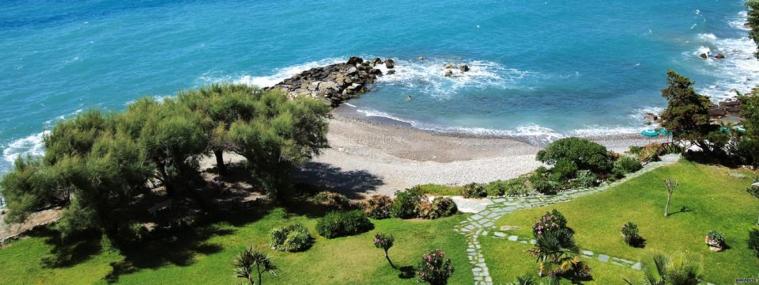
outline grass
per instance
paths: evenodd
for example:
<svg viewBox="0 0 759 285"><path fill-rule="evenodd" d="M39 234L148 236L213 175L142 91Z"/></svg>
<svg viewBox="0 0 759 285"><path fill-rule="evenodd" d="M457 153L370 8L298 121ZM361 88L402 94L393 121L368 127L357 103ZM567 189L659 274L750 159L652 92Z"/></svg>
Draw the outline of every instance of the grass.
<svg viewBox="0 0 759 285"><path fill-rule="evenodd" d="M396 238L395 245L389 252L396 266L417 266L422 254L431 249L443 249L453 261L455 268L450 284L471 283L472 276L465 252L466 247L464 237L453 232L453 227L465 217L461 215L435 220L401 220L397 219L373 220L376 229L356 236L328 239L318 236L314 229L317 219L309 216L288 214L282 208L277 208L256 221L238 226L226 223L217 223L210 226L208 238L185 248L192 248L192 251L179 252L177 248L157 246L148 246L143 250L129 255L132 266L119 275L115 282L122 284L235 284L239 281L234 277L232 263L236 255L248 246L254 246L268 253L279 269L277 277L265 275L264 284L416 284L416 279L400 279L398 271L392 269L384 258L382 250L373 247L372 238L376 232L392 233ZM126 264L124 255L115 250L104 250L70 267L50 269L41 266L40 259L50 252L51 246L46 243L44 237L30 237L10 243L0 250L0 279L2 284L106 284L106 276L113 271L111 264ZM273 227L296 222L305 224L317 240L312 247L303 253L285 253L272 250L268 247L269 233Z"/></svg>
<svg viewBox="0 0 759 285"><path fill-rule="evenodd" d="M538 269L535 258L527 252L532 247L531 245L508 241L491 237L481 237L480 241L491 276L495 284L506 284L509 282L514 281L516 277L527 274L536 276ZM636 280L640 273L632 269L622 267L607 263L602 263L596 260L587 258L581 259L590 266L593 279L583 283L588 284L620 284L623 282L622 278L627 278L631 280ZM572 284L568 280L563 279L561 284Z"/></svg>
<svg viewBox="0 0 759 285"><path fill-rule="evenodd" d="M746 170L738 170L683 161L671 166L664 167L638 177L604 192L578 198L570 202L543 207L518 211L503 217L497 222L497 226L509 225L518 227L511 233L527 237L531 236L531 226L538 217L552 209L558 209L566 216L569 226L576 231L575 239L580 247L622 258L647 261L655 253L673 254L683 253L703 263L704 280L719 284L733 284L736 278L756 277L759 260L747 247L748 231L753 228L759 213L759 201L744 190L751 184L756 173ZM636 223L646 243L645 248L634 248L625 244L620 234L621 226L629 221ZM704 236L711 230L716 230L725 234L730 249L719 253L710 252L704 242ZM666 197L663 180L670 177L678 181L679 185L672 198L671 215L665 218L663 214ZM506 241L492 246L509 250Z"/></svg>
<svg viewBox="0 0 759 285"><path fill-rule="evenodd" d="M425 194L437 196L460 196L462 193L463 186L448 185L436 184L424 184L416 186Z"/></svg>

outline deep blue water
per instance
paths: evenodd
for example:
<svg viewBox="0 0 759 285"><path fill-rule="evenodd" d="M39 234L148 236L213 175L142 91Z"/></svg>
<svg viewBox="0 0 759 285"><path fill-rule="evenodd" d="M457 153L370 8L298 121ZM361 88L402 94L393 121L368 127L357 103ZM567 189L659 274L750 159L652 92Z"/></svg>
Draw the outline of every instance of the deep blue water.
<svg viewBox="0 0 759 285"><path fill-rule="evenodd" d="M416 127L453 131L551 137L560 135L634 132L642 127L640 113L664 106L658 90L663 87L666 69L675 69L697 81L699 90L715 98L729 96L731 89L747 90L759 76L759 68L750 55L754 47L741 27L745 17L741 0L649 0L627 1L574 0L554 1L414 1L118 1L3 1L0 5L0 145L4 159L0 160L0 172L20 153L41 153L40 134L57 120L88 108L122 109L129 102L142 96L170 96L178 90L224 79L265 86L305 68L346 59L351 55L391 57L398 61L398 74L383 78L374 92L350 103L365 113L392 117L413 123ZM445 63L470 64L472 71L450 79L441 75ZM727 54L726 61L702 60L696 55L699 48Z"/></svg>

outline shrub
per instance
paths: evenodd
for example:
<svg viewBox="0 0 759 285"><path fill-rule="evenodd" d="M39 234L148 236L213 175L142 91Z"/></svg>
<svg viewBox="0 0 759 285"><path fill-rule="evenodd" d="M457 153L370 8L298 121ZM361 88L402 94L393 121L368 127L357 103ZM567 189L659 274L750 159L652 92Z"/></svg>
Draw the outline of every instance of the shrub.
<svg viewBox="0 0 759 285"><path fill-rule="evenodd" d="M497 180L492 182L488 183L484 186L487 194L487 196L502 196L506 194L509 189L509 181Z"/></svg>
<svg viewBox="0 0 759 285"><path fill-rule="evenodd" d="M543 194L556 194L562 183L553 180L549 177L550 173L547 169L543 167L539 167L529 178L532 188L536 191Z"/></svg>
<svg viewBox="0 0 759 285"><path fill-rule="evenodd" d="M612 167L612 160L608 151L604 146L583 138L570 137L560 139L550 144L544 149L538 152L537 159L542 162L552 165L556 164L560 161L573 162L578 169L584 169L593 171L595 173L607 173Z"/></svg>
<svg viewBox="0 0 759 285"><path fill-rule="evenodd" d="M556 181L564 181L573 178L578 169L576 164L574 162L566 160L558 160L555 164L551 171L551 180Z"/></svg>
<svg viewBox="0 0 759 285"><path fill-rule="evenodd" d="M749 232L749 236L748 245L749 249L753 250L756 256L759 257L759 229L753 229Z"/></svg>
<svg viewBox="0 0 759 285"><path fill-rule="evenodd" d="M759 198L759 188L758 186L750 185L746 190L748 193L757 198Z"/></svg>
<svg viewBox="0 0 759 285"><path fill-rule="evenodd" d="M270 244L271 248L276 250L294 252L308 249L313 243L313 239L306 227L301 224L293 224L287 226L276 228L271 231L271 239Z"/></svg>
<svg viewBox="0 0 759 285"><path fill-rule="evenodd" d="M723 234L719 232L715 231L711 231L706 235L705 239L705 243L712 249L718 251L724 249L726 245L726 240Z"/></svg>
<svg viewBox="0 0 759 285"><path fill-rule="evenodd" d="M635 172L641 169L642 166L639 160L635 158L627 156L623 156L614 162L613 173L618 176L621 177L627 174Z"/></svg>
<svg viewBox="0 0 759 285"><path fill-rule="evenodd" d="M392 209L393 200L389 197L385 195L381 195L375 194L370 197L364 204L364 213L368 216L372 218L378 219L382 219L390 217L391 207Z"/></svg>
<svg viewBox="0 0 759 285"><path fill-rule="evenodd" d="M581 170L576 173L575 184L580 187L587 188L592 187L597 185L598 178L595 174L588 170Z"/></svg>
<svg viewBox="0 0 759 285"><path fill-rule="evenodd" d="M457 206L451 198L445 197L436 197L431 204L431 210L425 218L433 219L450 216L457 212Z"/></svg>
<svg viewBox="0 0 759 285"><path fill-rule="evenodd" d="M621 232L625 242L629 245L635 247L640 246L643 240L639 234L637 225L631 222L627 222L622 228Z"/></svg>
<svg viewBox="0 0 759 285"><path fill-rule="evenodd" d="M550 212L546 212L533 226L533 235L536 237L542 236L541 235L546 232L566 228L567 222L566 218L558 210L554 209Z"/></svg>
<svg viewBox="0 0 759 285"><path fill-rule="evenodd" d="M330 209L339 210L347 210L352 208L351 200L342 194L328 191L324 191L316 194L312 199L315 203Z"/></svg>
<svg viewBox="0 0 759 285"><path fill-rule="evenodd" d="M442 250L436 249L438 250L433 250L422 256L422 260L419 265L417 274L420 281L435 285L442 285L447 284L447 281L454 271L454 268L450 259L445 258L445 254Z"/></svg>
<svg viewBox="0 0 759 285"><path fill-rule="evenodd" d="M372 229L373 225L365 215L359 209L346 212L330 212L319 220L316 225L317 232L321 235L327 238L331 238L343 236L347 236L365 232Z"/></svg>
<svg viewBox="0 0 759 285"><path fill-rule="evenodd" d="M412 218L417 216L419 211L419 206L421 202L427 200L425 195L421 192L419 188L414 187L403 191L399 191L395 193L395 199L391 207L390 212L391 216L401 218Z"/></svg>
<svg viewBox="0 0 759 285"><path fill-rule="evenodd" d="M462 189L462 194L464 198L482 198L487 196L487 192L485 188L482 184L472 183L465 185Z"/></svg>

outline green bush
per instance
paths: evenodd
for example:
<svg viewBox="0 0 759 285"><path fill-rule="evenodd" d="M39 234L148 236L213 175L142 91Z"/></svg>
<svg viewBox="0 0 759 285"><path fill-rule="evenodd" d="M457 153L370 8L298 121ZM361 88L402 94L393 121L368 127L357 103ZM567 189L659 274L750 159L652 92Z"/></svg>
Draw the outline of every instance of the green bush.
<svg viewBox="0 0 759 285"><path fill-rule="evenodd" d="M308 231L306 227L301 224L293 224L287 226L276 228L271 231L271 237L270 244L271 248L281 251L296 252L308 249L313 243L313 238Z"/></svg>
<svg viewBox="0 0 759 285"><path fill-rule="evenodd" d="M452 199L447 197L436 197L431 204L431 210L425 218L433 219L450 216L456 213L457 209L456 205Z"/></svg>
<svg viewBox="0 0 759 285"><path fill-rule="evenodd" d="M485 188L482 184L475 183L471 183L466 185L462 188L462 194L464 198L482 198L487 196L487 192Z"/></svg>
<svg viewBox="0 0 759 285"><path fill-rule="evenodd" d="M642 245L643 240L639 233L637 225L631 222L627 222L622 228L621 232L623 236L625 243L631 246L636 247Z"/></svg>
<svg viewBox="0 0 759 285"><path fill-rule="evenodd" d="M365 215L359 209L346 212L330 212L319 220L316 225L317 232L326 238L330 238L353 235L365 232L372 229L373 225Z"/></svg>
<svg viewBox="0 0 759 285"><path fill-rule="evenodd" d="M753 250L753 251L758 258L759 256L759 229L752 229L749 233L748 245L749 249Z"/></svg>
<svg viewBox="0 0 759 285"><path fill-rule="evenodd" d="M577 166L571 161L565 160L561 160L556 162L554 166L551 170L551 180L558 181L565 181L569 179L573 178L578 170Z"/></svg>
<svg viewBox="0 0 759 285"><path fill-rule="evenodd" d="M382 219L390 217L391 209L393 204L393 200L389 197L385 195L380 195L376 194L371 196L368 200L364 202L364 213L369 217L377 219Z"/></svg>
<svg viewBox="0 0 759 285"><path fill-rule="evenodd" d="M350 198L349 200L345 195L334 192L324 191L316 194L312 199L313 202L324 207L335 210L348 210L353 208Z"/></svg>
<svg viewBox="0 0 759 285"><path fill-rule="evenodd" d="M580 187L586 188L593 187L597 185L598 178L595 174L588 170L580 170L576 173L576 177L574 181L577 186Z"/></svg>
<svg viewBox="0 0 759 285"><path fill-rule="evenodd" d="M562 184L558 181L552 180L550 175L550 171L545 168L541 166L529 177L529 181L533 189L538 192L544 194L556 194Z"/></svg>
<svg viewBox="0 0 759 285"><path fill-rule="evenodd" d="M757 198L759 198L759 187L751 185L746 190L748 193Z"/></svg>
<svg viewBox="0 0 759 285"><path fill-rule="evenodd" d="M415 187L401 191L395 192L395 199L390 209L390 214L392 217L403 218L413 218L417 216L419 211L419 206L422 200L426 200L426 196L422 193L420 189Z"/></svg>
<svg viewBox="0 0 759 285"><path fill-rule="evenodd" d="M497 180L492 182L491 182L484 185L487 196L504 196L507 192L509 189L509 181Z"/></svg>
<svg viewBox="0 0 759 285"><path fill-rule="evenodd" d="M560 139L550 144L544 149L538 152L537 156L537 160L546 163L550 165L554 165L561 161L572 162L579 169L591 170L595 173L608 173L612 167L612 159L607 149L601 145L586 139L572 137Z"/></svg>
<svg viewBox="0 0 759 285"><path fill-rule="evenodd" d="M614 162L613 173L619 177L621 177L627 174L635 172L641 169L642 166L639 160L635 158L627 156L623 156Z"/></svg>

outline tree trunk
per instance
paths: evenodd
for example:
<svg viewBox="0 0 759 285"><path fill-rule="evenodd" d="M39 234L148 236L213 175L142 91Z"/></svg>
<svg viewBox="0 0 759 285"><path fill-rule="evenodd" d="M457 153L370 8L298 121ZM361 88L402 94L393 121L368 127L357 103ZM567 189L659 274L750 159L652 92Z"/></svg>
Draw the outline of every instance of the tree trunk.
<svg viewBox="0 0 759 285"><path fill-rule="evenodd" d="M668 212L670 204L672 193L670 192L668 192L667 200L665 208L664 215L666 217L668 217Z"/></svg>
<svg viewBox="0 0 759 285"><path fill-rule="evenodd" d="M393 269L396 269L397 268L393 263L389 257L388 253L389 252L385 251L385 255L386 259L389 263Z"/></svg>
<svg viewBox="0 0 759 285"><path fill-rule="evenodd" d="M261 276L262 274L260 269L260 265L258 264L256 265L258 276L258 284L261 285L262 283L262 276Z"/></svg>
<svg viewBox="0 0 759 285"><path fill-rule="evenodd" d="M217 167L219 173L222 177L226 172L226 166L223 159L223 150L213 150L214 155L215 155Z"/></svg>

